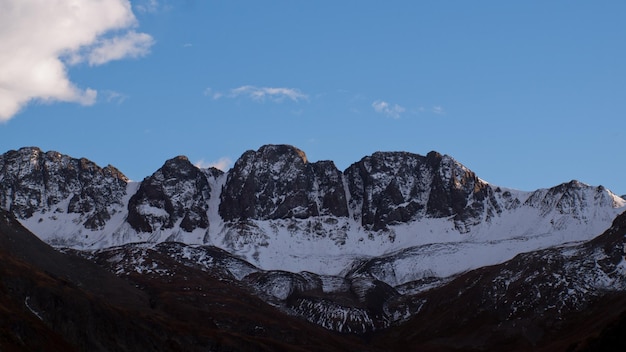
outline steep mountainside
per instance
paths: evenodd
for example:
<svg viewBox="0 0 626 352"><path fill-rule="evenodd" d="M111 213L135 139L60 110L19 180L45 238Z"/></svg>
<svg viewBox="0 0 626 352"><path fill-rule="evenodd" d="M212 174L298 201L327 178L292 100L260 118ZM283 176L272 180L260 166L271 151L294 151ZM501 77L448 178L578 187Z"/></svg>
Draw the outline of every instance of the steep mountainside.
<svg viewBox="0 0 626 352"><path fill-rule="evenodd" d="M325 215L340 217L346 217L348 213L341 173L332 162L319 162L311 164L307 160L304 152L294 147L282 145L268 145L262 147L257 151L249 151L243 154L229 173L225 188L222 193L219 211L224 221L231 221L251 219L260 220L267 220L293 218L303 219Z"/></svg>
<svg viewBox="0 0 626 352"><path fill-rule="evenodd" d="M173 159L166 161L165 165L143 181L135 194L130 198L128 206L128 223L135 231L149 233L157 233L171 229L177 226L185 232L192 232L196 229L208 229L209 225L208 212L208 206L211 195L211 187L207 179L218 177L223 173L219 170L211 169L204 172L195 167L186 157L180 156ZM170 241L177 238L171 237L165 240Z"/></svg>
<svg viewBox="0 0 626 352"><path fill-rule="evenodd" d="M469 232L469 227L494 216L502 211L491 187L472 172L451 158L434 152L424 156L407 153L386 153L378 152L350 166L345 173L351 196L351 208L355 209L355 217L366 229L382 230L393 224L406 223L426 217L433 218L451 218L456 228L462 233Z"/></svg>
<svg viewBox="0 0 626 352"><path fill-rule="evenodd" d="M40 214L46 214L50 217L68 215L76 225L74 230L83 228L93 231L100 231L116 212L125 211L124 197L128 180L123 174L110 165L103 169L87 159L75 159L57 152L43 152L37 148L23 148L18 151L10 151L0 156L0 203L3 209L9 210L21 219L28 219ZM52 236L45 238L53 244L57 239L63 242L61 238Z"/></svg>
<svg viewBox="0 0 626 352"><path fill-rule="evenodd" d="M12 212L33 232L49 244L80 249L109 247L126 243L176 241L192 244L213 245L240 256L264 270L310 271L325 275L336 275L351 270L368 258L385 256L391 262L438 248L433 244L445 244L444 250L474 257L482 242L496 243L494 253L467 264L443 267L446 275L504 261L519 253L573 241L587 240L607 227L626 202L602 187L592 187L575 181L532 192L515 191L488 184L451 157L432 152L424 156L401 152L379 152L364 158L341 173L330 161L309 163L303 151L288 145L268 145L243 154L227 174L215 169L198 169L183 156L170 159L156 172L139 183L130 182L113 167L100 168L91 162L33 148L10 151L0 156L0 198L3 208ZM424 267L398 281L376 273L377 278L392 285L413 280L429 273L432 268Z"/></svg>

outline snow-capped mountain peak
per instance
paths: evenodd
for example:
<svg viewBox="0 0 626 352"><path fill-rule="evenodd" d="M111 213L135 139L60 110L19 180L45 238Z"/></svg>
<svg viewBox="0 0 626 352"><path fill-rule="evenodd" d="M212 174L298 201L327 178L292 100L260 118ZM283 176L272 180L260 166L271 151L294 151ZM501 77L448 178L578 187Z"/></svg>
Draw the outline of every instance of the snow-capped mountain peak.
<svg viewBox="0 0 626 352"><path fill-rule="evenodd" d="M531 192L517 191L489 184L451 157L433 151L424 156L405 152L377 152L358 161L342 172L330 161L309 162L303 150L287 145L268 145L244 153L227 173L214 169L199 170L184 155L167 160L161 168L141 182L133 183L112 166L101 168L86 159L75 159L56 152L43 152L36 148L25 148L0 155L0 200L3 208L11 211L29 228L48 243L77 248L102 248L136 242L180 241L189 244L212 244L244 258L262 269L305 270L334 275L350 270L356 263L369 258L384 258L401 263L408 254L422 256L421 246L443 244L458 255L481 258L443 267L396 268L396 278L376 277L397 284L430 272L449 275L475 267L504 261L521 252L586 239L592 234L600 233L624 207L626 202L603 187L592 187L576 181ZM480 244L493 243L494 254L478 256Z"/></svg>

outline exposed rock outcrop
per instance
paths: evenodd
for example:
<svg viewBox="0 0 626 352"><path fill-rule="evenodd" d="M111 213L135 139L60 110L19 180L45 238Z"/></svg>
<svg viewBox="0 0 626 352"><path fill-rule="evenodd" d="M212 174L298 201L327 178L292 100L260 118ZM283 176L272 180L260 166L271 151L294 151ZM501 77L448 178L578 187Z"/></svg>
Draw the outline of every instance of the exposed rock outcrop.
<svg viewBox="0 0 626 352"><path fill-rule="evenodd" d="M169 160L155 173L143 180L137 192L130 198L128 206L128 223L136 230L142 232L152 232L158 230L172 229L176 224L185 231L190 232L197 228L205 229L209 227L209 220L207 214L211 191L207 174L195 166L185 156L179 156Z"/></svg>
<svg viewBox="0 0 626 352"><path fill-rule="evenodd" d="M128 180L120 171L110 165L103 168L84 158L77 159L52 151L43 153L39 148L27 147L0 155L0 205L22 219L27 219L40 212L74 213L79 215L83 226L89 229L101 229L116 211L111 206L122 206Z"/></svg>
<svg viewBox="0 0 626 352"><path fill-rule="evenodd" d="M246 151L229 172L225 187L222 193L219 212L225 221L244 220L248 219L265 220L292 218L305 218L322 215L347 216L348 212L341 175L332 162L308 163L305 153L294 147L286 145L266 145L255 151Z"/></svg>

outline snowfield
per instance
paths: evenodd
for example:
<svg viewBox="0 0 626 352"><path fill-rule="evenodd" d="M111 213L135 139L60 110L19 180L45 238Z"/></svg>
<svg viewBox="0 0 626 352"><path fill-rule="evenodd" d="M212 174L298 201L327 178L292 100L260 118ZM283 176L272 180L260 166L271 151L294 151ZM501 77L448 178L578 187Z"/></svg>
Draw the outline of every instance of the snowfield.
<svg viewBox="0 0 626 352"><path fill-rule="evenodd" d="M249 220L243 225L224 222L218 212L220 191L225 183L227 174L211 180L212 193L207 215L210 221L209 229L196 229L189 233L179 228L180 221L171 229L158 229L152 233L137 232L125 222L128 201L140 185L131 181L128 185L124 204L110 209L113 215L104 228L92 231L81 226L81 215L59 211L38 213L22 221L23 225L53 246L80 249L96 249L122 245L127 243L175 241L195 245L214 245L244 259L262 270L308 271L323 275L338 276L350 272L354 275L368 275L394 286L426 277L446 278L479 267L501 263L519 254L549 247L586 241L603 232L617 215L625 210L626 201L603 189L598 196L597 188L584 185L579 195L583 202L565 210L546 207L559 200L541 198L536 194L545 195L547 190L529 192L501 189L499 201L504 210L501 214L485 219L462 234L450 218L423 218L407 223L401 223L380 231L367 230L351 217L321 216L305 219ZM147 207L141 210L164 217L162 209ZM57 205L60 210L69 201L69 197ZM370 270L359 268L370 262Z"/></svg>

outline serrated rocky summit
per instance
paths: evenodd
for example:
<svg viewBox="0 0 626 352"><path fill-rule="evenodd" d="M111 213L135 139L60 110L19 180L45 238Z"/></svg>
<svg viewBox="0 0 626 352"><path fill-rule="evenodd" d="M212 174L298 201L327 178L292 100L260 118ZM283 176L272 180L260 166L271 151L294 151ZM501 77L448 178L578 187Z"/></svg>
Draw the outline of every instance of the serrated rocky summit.
<svg viewBox="0 0 626 352"><path fill-rule="evenodd" d="M403 152L377 152L350 166L345 173L351 196L351 206L355 211L355 219L368 229L381 230L391 225L410 222L426 217L433 218L451 218L456 228L463 232L468 232L470 227L483 220L494 216L501 211L492 188L469 170L449 156L444 156L436 152L431 152L424 156Z"/></svg>
<svg viewBox="0 0 626 352"><path fill-rule="evenodd" d="M626 202L601 186L595 188L576 181L531 192L517 191L491 185L449 156L431 152L424 156L405 152L378 152L355 163L342 172L330 161L309 162L303 150L287 145L268 145L245 152L227 173L214 169L199 169L183 156L169 159L161 168L141 182L131 182L112 165L102 168L86 159L77 159L55 152L43 152L37 148L25 148L0 155L0 199L3 208L12 212L29 228L48 243L77 248L100 248L136 242L178 241L190 244L215 245L240 256L265 269L313 270L322 274L337 274L361 257L382 256L428 244L503 241L524 238L531 243L525 250L567 242L588 239L589 233L598 233L608 226ZM304 258L321 257L326 259L311 266Z"/></svg>
<svg viewBox="0 0 626 352"><path fill-rule="evenodd" d="M84 158L78 159L52 151L44 152L34 147L29 147L14 151L10 151L0 156L0 202L3 208L13 213L21 220L43 221L43 218L56 219L63 217L70 217L76 228L82 228L94 231L101 231L115 214L124 211L124 201L128 180L119 170L109 165L103 168ZM63 239L64 233L45 237L51 243Z"/></svg>
<svg viewBox="0 0 626 352"><path fill-rule="evenodd" d="M325 215L340 217L346 217L348 213L341 173L330 161L309 163L304 152L294 147L285 145L266 145L255 151L246 151L229 172L225 187L221 197L219 212L225 221L231 221L252 219L256 220L303 219Z"/></svg>
<svg viewBox="0 0 626 352"><path fill-rule="evenodd" d="M196 167L183 155L169 160L155 173L143 180L137 191L129 200L127 221L132 228L139 232L150 233L167 230L179 226L183 231L190 232L196 229L208 229L209 225L208 212L208 206L211 195L211 188L208 179L215 175L219 176L221 172L218 170L211 173L204 172Z"/></svg>

